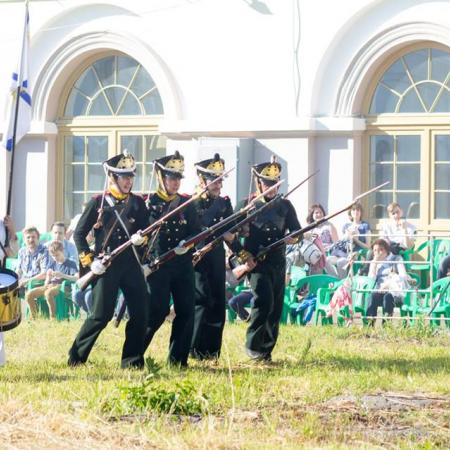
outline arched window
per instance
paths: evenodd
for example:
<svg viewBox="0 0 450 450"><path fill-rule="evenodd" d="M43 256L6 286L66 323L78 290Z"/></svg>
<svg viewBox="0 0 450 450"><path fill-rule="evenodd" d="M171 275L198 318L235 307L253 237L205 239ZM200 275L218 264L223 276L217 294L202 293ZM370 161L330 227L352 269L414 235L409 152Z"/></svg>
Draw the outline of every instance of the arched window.
<svg viewBox="0 0 450 450"><path fill-rule="evenodd" d="M61 109L61 117L59 121L61 157L58 164L63 166L61 185L63 195L58 198L58 216L68 220L82 210L82 204L94 195L102 191L105 178L101 162L126 149L135 157L137 164L137 173L133 188L133 192L146 192L150 189L151 169L151 161L165 154L165 138L158 134L158 124L164 112L163 105L157 86L151 76L139 62L125 55L118 54L101 58L93 61L82 69L72 82L66 96L66 100Z"/></svg>
<svg viewBox="0 0 450 450"><path fill-rule="evenodd" d="M450 113L450 53L442 50L429 48L411 52L401 57L392 64L384 74L378 84L372 99L370 110L370 114L395 113Z"/></svg>
<svg viewBox="0 0 450 450"><path fill-rule="evenodd" d="M448 229L450 217L450 53L447 49L430 47L416 49L397 56L378 77L369 100L367 120L369 133L368 145L364 166L369 168L368 178L370 187L388 180L392 182L386 188L372 196L369 202L369 214L373 221L387 217L386 206L393 201L399 203L406 217L424 231L436 231Z"/></svg>
<svg viewBox="0 0 450 450"><path fill-rule="evenodd" d="M126 56L110 56L97 61L85 70L74 85L67 102L64 115L68 117L81 116L106 116L163 114L163 107L158 90L152 78L144 68L136 61Z"/></svg>

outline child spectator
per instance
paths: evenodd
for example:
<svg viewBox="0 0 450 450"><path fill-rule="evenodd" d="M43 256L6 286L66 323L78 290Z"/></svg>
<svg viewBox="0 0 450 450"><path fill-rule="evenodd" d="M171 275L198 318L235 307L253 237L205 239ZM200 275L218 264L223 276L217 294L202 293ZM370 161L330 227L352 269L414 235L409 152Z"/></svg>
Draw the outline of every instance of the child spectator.
<svg viewBox="0 0 450 450"><path fill-rule="evenodd" d="M387 210L390 220L389 220L383 224L380 237L384 239L389 243L391 252L396 255L400 254L400 251L412 248L414 244L414 239L413 237L416 231L415 226L403 219L402 220L403 212L399 204L394 201L387 206Z"/></svg>
<svg viewBox="0 0 450 450"><path fill-rule="evenodd" d="M78 265L78 255L76 247L74 243L69 241L70 240L65 239L66 229L64 222L54 222L51 228L52 239L55 241L60 241L63 245L63 249L65 258L73 261ZM50 242L47 245L49 248Z"/></svg>
<svg viewBox="0 0 450 450"><path fill-rule="evenodd" d="M39 296L44 296L48 305L50 316L53 320L56 316L55 296L59 293L61 285L64 280L75 281L78 277L78 269L74 261L65 257L63 243L59 241L53 241L49 246L49 251L51 259L47 269L45 282L43 286L36 287L28 291L26 295L26 300L29 306L33 318L36 318L37 311L36 300Z"/></svg>
<svg viewBox="0 0 450 450"><path fill-rule="evenodd" d="M316 234L320 239L326 251L333 246L334 242L338 241L338 236L337 231L334 225L331 222L327 221L321 224L312 230L311 229L311 234ZM321 204L314 204L310 207L306 221L309 225L310 224L321 219L326 216L326 212Z"/></svg>
<svg viewBox="0 0 450 450"><path fill-rule="evenodd" d="M374 291L369 300L366 316L370 318L376 316L378 307L382 306L384 314L391 317L395 306L401 306L404 295L404 290L408 288L407 281L408 279L405 268L402 262L402 257L391 253L389 245L384 239L377 239L372 245L373 259L369 268L369 277L375 278L376 281ZM370 323L373 327L376 319L372 319Z"/></svg>
<svg viewBox="0 0 450 450"><path fill-rule="evenodd" d="M338 235L335 227L331 222L327 221L316 227L304 236L309 239L322 250L323 246L324 258L316 265L310 265L308 273L310 275L323 273L323 268L329 275L337 276L337 272L336 269L326 256L327 252L332 249L333 245L338 241ZM326 212L321 204L313 204L309 209L306 221L309 224L319 220L326 216ZM320 243L316 242L320 239ZM315 238L316 235L318 239Z"/></svg>
<svg viewBox="0 0 450 450"><path fill-rule="evenodd" d="M370 227L368 223L362 220L362 216L363 210L361 204L356 203L348 210L349 222L344 225L342 230L344 237L335 243L331 250L331 255L328 259L330 263L336 266L336 276L342 279L346 277L349 266L356 252L361 250L370 248L370 238L365 235L370 234Z"/></svg>

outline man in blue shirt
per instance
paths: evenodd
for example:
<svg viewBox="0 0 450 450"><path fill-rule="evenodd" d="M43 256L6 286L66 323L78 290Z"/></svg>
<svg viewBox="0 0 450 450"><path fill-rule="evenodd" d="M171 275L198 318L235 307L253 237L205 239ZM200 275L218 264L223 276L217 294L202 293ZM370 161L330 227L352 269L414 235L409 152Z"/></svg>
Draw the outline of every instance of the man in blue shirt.
<svg viewBox="0 0 450 450"><path fill-rule="evenodd" d="M45 280L46 272L49 262L49 256L47 248L43 244L39 243L39 232L35 226L24 228L23 233L25 247L21 248L18 253L18 262L16 271L19 277L19 287L25 287L30 281L37 280Z"/></svg>
<svg viewBox="0 0 450 450"><path fill-rule="evenodd" d="M66 239L65 238L66 228L64 222L55 222L51 228L52 237L52 241L60 241L63 245L63 249L65 258L74 261L78 266L78 253L75 244ZM48 249L51 243L47 243L47 247Z"/></svg>
<svg viewBox="0 0 450 450"><path fill-rule="evenodd" d="M33 318L36 318L37 310L36 299L41 296L45 296L49 308L50 316L53 320L56 316L56 311L55 298L60 291L61 285L64 280L75 281L78 277L78 269L75 262L65 257L63 244L57 240L50 243L48 248L51 258L46 273L45 285L36 287L28 291L26 295L26 299L30 308Z"/></svg>

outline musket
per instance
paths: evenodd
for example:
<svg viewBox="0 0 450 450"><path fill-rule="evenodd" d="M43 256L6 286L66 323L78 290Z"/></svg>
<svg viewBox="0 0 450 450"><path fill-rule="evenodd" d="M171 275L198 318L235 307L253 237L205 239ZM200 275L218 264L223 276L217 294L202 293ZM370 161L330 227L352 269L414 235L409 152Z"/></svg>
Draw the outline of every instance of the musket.
<svg viewBox="0 0 450 450"><path fill-rule="evenodd" d="M307 232L315 228L321 224L342 213L346 211L351 208L354 204L364 197L380 189L391 182L388 181L367 191L361 194L354 199L353 199L351 203L345 207L318 220L298 230L294 231L268 246L261 249L258 253L255 258L256 261L260 261L264 259L266 255L272 251L277 249L283 246L292 239L295 239L303 235ZM245 274L244 272L239 279L241 279Z"/></svg>
<svg viewBox="0 0 450 450"><path fill-rule="evenodd" d="M180 242L181 245L179 245L169 250L155 259L150 265L150 274L158 270L160 266L177 256L185 253L190 249L199 243L203 241L212 235L218 230L233 222L241 216L248 213L251 209L255 208L255 203L263 194L256 197L249 203L238 211L194 236L184 241ZM283 183L283 179L269 188L266 192L276 189ZM233 233L236 227L235 225L221 235L222 236L228 232Z"/></svg>
<svg viewBox="0 0 450 450"><path fill-rule="evenodd" d="M218 177L206 184L202 190L194 194L191 198L174 209L165 214L165 215L147 227L143 231L139 230L139 231L143 237L151 233L158 228L171 217L177 214L202 195L207 191L209 186L222 179L234 169L233 167ZM133 245L131 239L129 239L113 250L110 254L103 256L101 263L107 268L113 263L114 259L131 246ZM77 281L77 285L80 290L85 290L90 283L99 276L90 271L89 271Z"/></svg>
<svg viewBox="0 0 450 450"><path fill-rule="evenodd" d="M273 205L272 200L286 198L293 192L302 185L319 172L319 170L317 170L299 183L291 189L288 193L274 197L271 201L259 209L255 211L240 222L228 230L227 232L232 233L236 232L245 225L249 223L255 219L257 215L264 211L269 204ZM217 245L224 240L226 233L223 233L212 241L200 249L196 251L193 257L194 266L210 251ZM253 199L247 206L253 204L262 197L279 185L282 182L278 182L278 183L265 191Z"/></svg>

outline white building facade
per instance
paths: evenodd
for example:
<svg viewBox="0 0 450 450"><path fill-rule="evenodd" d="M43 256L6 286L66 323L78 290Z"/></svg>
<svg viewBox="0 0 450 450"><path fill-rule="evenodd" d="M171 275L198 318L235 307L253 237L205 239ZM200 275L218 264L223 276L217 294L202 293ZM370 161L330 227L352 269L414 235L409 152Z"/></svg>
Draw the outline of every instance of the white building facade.
<svg viewBox="0 0 450 450"><path fill-rule="evenodd" d="M182 190L192 193L195 183L194 163L218 151L235 170L223 187L234 201L248 194L251 165L268 159L274 153L282 164L285 191L319 168L319 174L292 195L292 200L303 222L310 204L319 202L329 211L338 210L361 192L386 180L392 181L385 189L365 202L365 216L374 227L383 219L387 203L398 200L407 216L422 232L444 233L450 228L450 1L410 0L214 0L130 0L126 1L34 0L29 4L31 33L30 82L33 101L32 129L16 148L12 212L18 226L33 224L46 231L54 220L69 220L93 194L102 190L104 179L101 162L126 148L134 154L140 166L134 191L147 192L151 182L151 160L177 149L185 156L187 171ZM20 38L24 11L23 1L0 2L0 46L4 63L0 68L0 120L5 120L7 109L7 89ZM10 153L0 153L0 212L6 209ZM336 219L337 228L347 217Z"/></svg>

